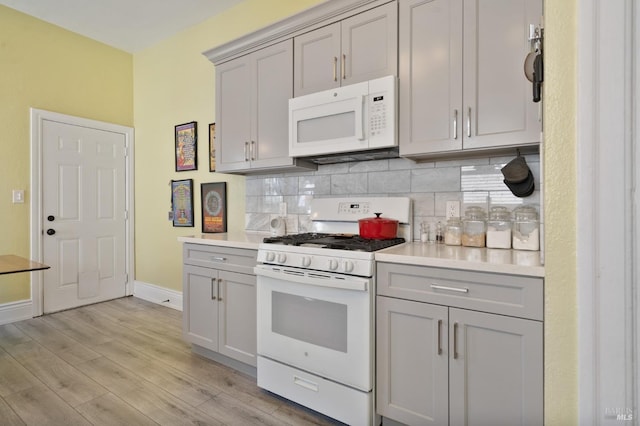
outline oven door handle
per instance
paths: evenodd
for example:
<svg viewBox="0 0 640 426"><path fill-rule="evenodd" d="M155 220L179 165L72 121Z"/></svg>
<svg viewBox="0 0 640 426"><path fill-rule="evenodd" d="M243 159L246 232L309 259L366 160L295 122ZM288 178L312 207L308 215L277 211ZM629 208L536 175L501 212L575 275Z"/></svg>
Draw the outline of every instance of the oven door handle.
<svg viewBox="0 0 640 426"><path fill-rule="evenodd" d="M351 277L343 279L327 278L320 278L321 273L314 274L313 272L305 271L289 270L282 268L275 272L271 267L264 265L259 265L254 268L254 272L258 277L262 276L284 281L291 282L298 284L302 284L346 290L362 291L364 292L368 291L369 279L359 279ZM311 276L313 273L316 277Z"/></svg>

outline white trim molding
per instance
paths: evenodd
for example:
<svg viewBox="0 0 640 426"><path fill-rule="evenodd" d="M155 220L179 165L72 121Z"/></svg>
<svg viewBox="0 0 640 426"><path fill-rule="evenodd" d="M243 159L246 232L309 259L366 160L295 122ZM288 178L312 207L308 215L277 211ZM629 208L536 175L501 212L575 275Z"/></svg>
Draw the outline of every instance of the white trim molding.
<svg viewBox="0 0 640 426"><path fill-rule="evenodd" d="M11 323L28 319L32 318L32 300L24 300L20 301L7 303L0 305L0 325Z"/></svg>
<svg viewBox="0 0 640 426"><path fill-rule="evenodd" d="M134 283L133 295L141 299L177 310L182 311L183 307L183 296L181 292L136 280Z"/></svg>
<svg viewBox="0 0 640 426"><path fill-rule="evenodd" d="M634 263L638 263L637 239L634 235L633 185L634 167L634 129L633 98L635 81L633 74L635 55L633 29L639 22L633 18L634 0L578 0L578 45L577 234L578 319L579 425L619 425L621 420L634 420L624 424L639 424L635 390L639 381L634 366L637 354L634 348L637 330L634 319L639 307L634 300Z"/></svg>

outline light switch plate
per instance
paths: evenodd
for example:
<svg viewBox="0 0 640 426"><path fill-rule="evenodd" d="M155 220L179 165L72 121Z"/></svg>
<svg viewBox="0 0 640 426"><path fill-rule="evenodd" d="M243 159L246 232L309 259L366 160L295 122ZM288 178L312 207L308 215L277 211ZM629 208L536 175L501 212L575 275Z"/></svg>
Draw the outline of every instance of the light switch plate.
<svg viewBox="0 0 640 426"><path fill-rule="evenodd" d="M24 203L24 190L17 190L15 188L12 192L12 202L15 203Z"/></svg>

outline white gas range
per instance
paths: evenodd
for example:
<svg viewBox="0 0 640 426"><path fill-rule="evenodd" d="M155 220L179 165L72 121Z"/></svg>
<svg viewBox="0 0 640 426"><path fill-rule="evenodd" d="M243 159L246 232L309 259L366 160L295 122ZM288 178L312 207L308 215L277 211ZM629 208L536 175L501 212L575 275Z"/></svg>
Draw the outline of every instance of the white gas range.
<svg viewBox="0 0 640 426"><path fill-rule="evenodd" d="M258 367L258 386L351 425L372 425L376 417L373 398L374 384L375 251L411 240L411 202L409 198L329 198L313 199L311 206L313 232L265 239L258 249L257 281ZM399 220L399 238L387 240L366 240L358 236L358 220L373 216L374 212L382 212L385 217Z"/></svg>

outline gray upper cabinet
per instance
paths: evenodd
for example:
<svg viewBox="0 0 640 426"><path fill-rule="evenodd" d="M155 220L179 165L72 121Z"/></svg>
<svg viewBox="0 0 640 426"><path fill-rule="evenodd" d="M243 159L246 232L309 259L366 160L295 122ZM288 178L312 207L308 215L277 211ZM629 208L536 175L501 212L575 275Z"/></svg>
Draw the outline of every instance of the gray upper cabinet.
<svg viewBox="0 0 640 426"><path fill-rule="evenodd" d="M269 169L294 169L298 167L314 169L315 166L300 162L288 156L288 100L293 94L293 43L290 39L221 64L216 67L216 145L217 172L257 172Z"/></svg>
<svg viewBox="0 0 640 426"><path fill-rule="evenodd" d="M398 14L396 1L371 9L330 25L322 27L294 38L294 96L299 96L324 90L390 75L397 75L398 29Z"/></svg>
<svg viewBox="0 0 640 426"><path fill-rule="evenodd" d="M528 39L529 24L539 24L542 13L542 0L497 0L489 2L470 0L399 0L400 154L413 158L428 157L429 154L539 144L540 136L539 105L532 102L532 89L523 72L524 59L531 48Z"/></svg>

